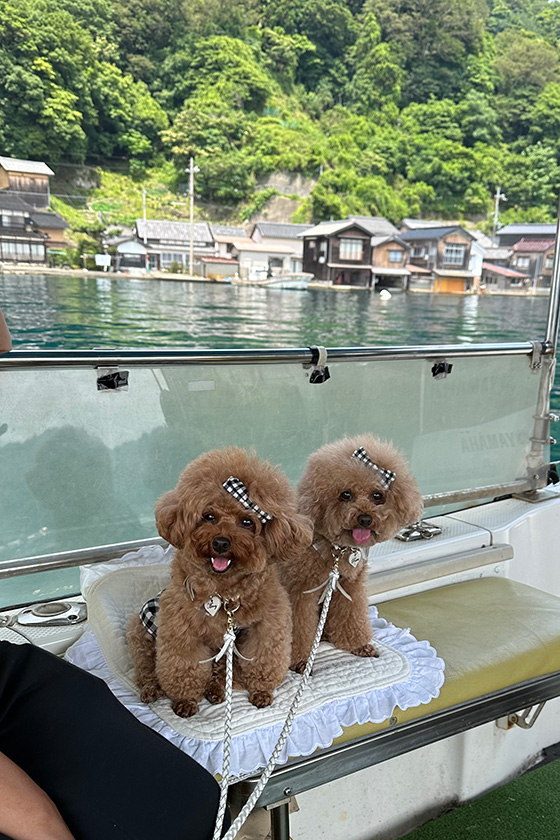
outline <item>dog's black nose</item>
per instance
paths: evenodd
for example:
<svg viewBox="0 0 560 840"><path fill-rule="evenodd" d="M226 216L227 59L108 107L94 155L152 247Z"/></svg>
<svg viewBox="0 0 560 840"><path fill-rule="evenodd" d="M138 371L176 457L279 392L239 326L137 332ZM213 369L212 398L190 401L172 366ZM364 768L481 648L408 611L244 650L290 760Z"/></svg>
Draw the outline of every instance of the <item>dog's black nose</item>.
<svg viewBox="0 0 560 840"><path fill-rule="evenodd" d="M231 543L229 539L224 537L219 536L212 539L212 547L215 552L220 555L226 553L230 549Z"/></svg>
<svg viewBox="0 0 560 840"><path fill-rule="evenodd" d="M372 517L370 515L366 514L361 514L357 516L357 520L360 526L367 528L371 525L372 521Z"/></svg>

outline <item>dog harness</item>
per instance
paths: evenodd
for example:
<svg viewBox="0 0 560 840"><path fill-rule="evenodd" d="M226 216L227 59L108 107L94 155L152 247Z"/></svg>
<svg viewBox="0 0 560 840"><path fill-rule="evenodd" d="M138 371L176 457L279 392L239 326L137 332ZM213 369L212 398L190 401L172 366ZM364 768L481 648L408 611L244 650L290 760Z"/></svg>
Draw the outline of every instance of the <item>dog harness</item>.
<svg viewBox="0 0 560 840"><path fill-rule="evenodd" d="M155 639L157 636L157 617L160 606L160 597L165 590L161 590L157 595L147 601L142 607L139 613L140 619L145 629ZM235 599L237 606L232 608L232 599L224 601L218 594L213 594L199 609L211 617L215 616L222 606L227 613L235 613L239 607L239 598ZM187 576L184 582L185 587L192 601L194 601L194 592ZM234 624L234 629L237 635L239 632L239 628Z"/></svg>
<svg viewBox="0 0 560 840"><path fill-rule="evenodd" d="M157 616L159 609L159 600L160 596L164 590L161 590L155 597L148 600L142 607L139 614L140 619L147 632L155 638L157 637Z"/></svg>

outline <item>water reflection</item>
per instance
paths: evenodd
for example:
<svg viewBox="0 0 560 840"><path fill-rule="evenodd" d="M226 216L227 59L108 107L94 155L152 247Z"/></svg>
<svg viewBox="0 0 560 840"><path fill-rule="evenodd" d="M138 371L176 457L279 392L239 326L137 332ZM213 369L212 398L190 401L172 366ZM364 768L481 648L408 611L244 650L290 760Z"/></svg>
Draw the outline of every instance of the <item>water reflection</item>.
<svg viewBox="0 0 560 840"><path fill-rule="evenodd" d="M305 292L171 281L51 276L4 276L0 277L0 303L10 324L15 346L83 348L98 347L171 347L210 348L325 345L346 346L524 340L545 334L547 302L545 298L495 297L452 297L424 294L394 294L388 302L362 290L339 292L316 290Z"/></svg>

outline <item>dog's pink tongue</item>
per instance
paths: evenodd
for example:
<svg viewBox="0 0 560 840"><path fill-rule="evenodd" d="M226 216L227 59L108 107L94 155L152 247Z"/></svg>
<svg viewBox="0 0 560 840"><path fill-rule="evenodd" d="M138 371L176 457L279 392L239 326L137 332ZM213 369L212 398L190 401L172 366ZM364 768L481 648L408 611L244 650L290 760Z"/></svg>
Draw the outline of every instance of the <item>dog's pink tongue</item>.
<svg viewBox="0 0 560 840"><path fill-rule="evenodd" d="M367 543L370 538L371 534L371 530L364 528L354 528L352 531L352 535L354 540L356 544L361 545Z"/></svg>
<svg viewBox="0 0 560 840"><path fill-rule="evenodd" d="M229 566L230 562L230 558L220 557L212 557L211 562L214 569L219 572L225 572Z"/></svg>

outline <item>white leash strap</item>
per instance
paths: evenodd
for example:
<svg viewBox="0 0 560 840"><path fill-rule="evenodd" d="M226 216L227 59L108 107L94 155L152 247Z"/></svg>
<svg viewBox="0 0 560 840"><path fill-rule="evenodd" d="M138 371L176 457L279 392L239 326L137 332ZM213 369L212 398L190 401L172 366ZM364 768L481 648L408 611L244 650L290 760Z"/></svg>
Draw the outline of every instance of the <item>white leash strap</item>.
<svg viewBox="0 0 560 840"><path fill-rule="evenodd" d="M315 637L307 663L300 683L289 710L285 723L275 747L267 764L257 784L242 810L225 835L223 840L234 840L237 834L256 804L274 769L289 734L302 695L308 681L322 636L332 595L337 587L339 575L338 568L338 560L335 559L333 570L329 575L323 595L323 605ZM213 840L219 840L225 809L225 795L222 815L219 811ZM224 774L225 766L226 746L224 742ZM229 771L229 743L228 745L228 773ZM227 725L227 707L226 709L226 727ZM231 708L230 710L230 727L231 725ZM227 784L225 790L227 795Z"/></svg>
<svg viewBox="0 0 560 840"><path fill-rule="evenodd" d="M232 626L230 630L229 626L224 636L224 644L219 652L214 656L200 661L200 664L204 664L213 661L218 662L225 654L229 654L230 648L238 657L247 661L252 661L252 658L245 657L238 649L235 644L236 638L234 627Z"/></svg>
<svg viewBox="0 0 560 840"><path fill-rule="evenodd" d="M233 658L236 637L234 631L233 614L228 611L228 624L224 639L224 645L219 653L214 657L216 662L226 653L225 705L225 717L222 766L222 776L220 784L220 797L214 832L212 840L220 840L227 803L227 795L229 784L230 752L231 741L232 713L233 669Z"/></svg>
<svg viewBox="0 0 560 840"><path fill-rule="evenodd" d="M334 570L329 573L329 577L319 585L309 590L304 590L302 594L311 594L322 589L324 589L318 602L319 604L323 603L330 587L334 593L335 588L342 593L348 600L352 601L352 597L345 591L339 581L339 572ZM336 573L336 577L333 584L333 577Z"/></svg>

